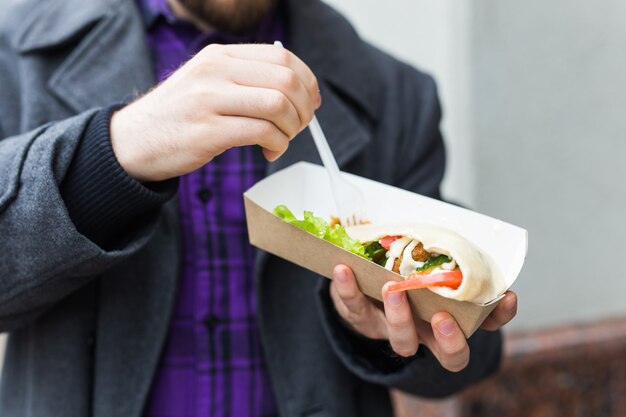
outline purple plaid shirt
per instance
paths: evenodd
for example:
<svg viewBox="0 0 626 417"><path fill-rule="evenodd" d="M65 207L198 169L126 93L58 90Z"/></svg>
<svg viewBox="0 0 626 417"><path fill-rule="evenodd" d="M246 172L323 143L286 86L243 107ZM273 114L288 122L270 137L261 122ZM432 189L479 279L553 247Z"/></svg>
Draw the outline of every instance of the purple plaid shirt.
<svg viewBox="0 0 626 417"><path fill-rule="evenodd" d="M276 408L261 349L253 285L254 254L247 238L242 193L264 175L266 166L259 149L255 147L235 147L224 153L202 168L180 178L179 200L183 256L183 266L178 296L167 339L145 410L145 417L255 417L276 415ZM148 28L147 39L153 53L156 72L160 82L189 58L209 43L271 42L277 39L285 41L282 18L278 9L266 17L256 30L246 36L236 37L221 33L202 34L190 24L177 19L170 10L165 0L138 0Z"/></svg>

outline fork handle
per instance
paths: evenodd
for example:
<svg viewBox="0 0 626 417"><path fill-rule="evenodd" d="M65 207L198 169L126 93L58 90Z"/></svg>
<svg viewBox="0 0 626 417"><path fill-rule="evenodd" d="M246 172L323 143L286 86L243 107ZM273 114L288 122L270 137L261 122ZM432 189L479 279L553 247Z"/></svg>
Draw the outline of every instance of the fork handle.
<svg viewBox="0 0 626 417"><path fill-rule="evenodd" d="M313 116L313 118L309 124L309 128L324 166L327 170L333 182L340 177L338 166L316 116Z"/></svg>
<svg viewBox="0 0 626 417"><path fill-rule="evenodd" d="M329 175L332 183L336 183L340 178L340 172L338 166L319 123L315 115L314 115L308 126L311 132L315 144L323 164ZM283 48L282 41L276 40L273 45Z"/></svg>

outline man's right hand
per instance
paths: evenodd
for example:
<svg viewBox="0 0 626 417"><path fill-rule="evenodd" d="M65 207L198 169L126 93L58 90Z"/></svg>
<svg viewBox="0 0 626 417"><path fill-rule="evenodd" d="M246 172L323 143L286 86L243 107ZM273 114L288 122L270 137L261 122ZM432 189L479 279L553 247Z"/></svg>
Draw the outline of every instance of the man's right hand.
<svg viewBox="0 0 626 417"><path fill-rule="evenodd" d="M212 45L205 48L158 86L136 101L114 113L111 122L111 138L113 149L120 164L130 176L142 182L159 181L186 174L199 168L223 152L235 146L260 145L266 158L271 161L279 157L287 148L290 140L307 126L321 102L317 80L307 65L286 49L271 45Z"/></svg>

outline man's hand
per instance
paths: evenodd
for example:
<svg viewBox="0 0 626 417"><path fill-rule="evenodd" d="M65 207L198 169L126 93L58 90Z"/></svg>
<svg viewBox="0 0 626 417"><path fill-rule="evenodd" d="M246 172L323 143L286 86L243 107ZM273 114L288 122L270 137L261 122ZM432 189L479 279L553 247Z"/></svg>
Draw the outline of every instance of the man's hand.
<svg viewBox="0 0 626 417"><path fill-rule="evenodd" d="M424 321L417 322L413 320L405 292L388 293L387 289L391 282L387 283L383 288L384 312L380 309L367 297L359 289L351 269L344 265L337 265L333 272L333 279L330 289L330 295L339 314L354 330L369 338L389 340L392 348L400 356L409 357L416 353L420 343L426 345L439 361L443 367L450 371L457 372L465 368L469 361L469 348L464 335L452 316L446 312L435 313L430 324ZM508 291L504 298L483 323L481 328L488 330L496 330L508 322L515 316L517 308L517 299L515 293Z"/></svg>
<svg viewBox="0 0 626 417"><path fill-rule="evenodd" d="M113 148L119 162L129 175L140 181L158 181L182 175L199 168L223 152L235 146L260 145L267 160L276 160L287 148L290 140L306 127L321 102L317 80L309 68L291 52L274 45L211 45L201 51L156 88L126 107L114 113L111 122L111 137Z"/></svg>

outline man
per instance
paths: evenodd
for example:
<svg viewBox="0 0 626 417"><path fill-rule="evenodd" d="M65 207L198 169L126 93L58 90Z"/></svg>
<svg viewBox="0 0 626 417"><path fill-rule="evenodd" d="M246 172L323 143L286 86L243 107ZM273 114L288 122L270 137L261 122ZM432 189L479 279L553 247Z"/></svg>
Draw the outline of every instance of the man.
<svg viewBox="0 0 626 417"><path fill-rule="evenodd" d="M495 370L500 356L500 333L480 330L467 342L452 317L444 311L434 315L431 324L412 322L404 294L384 294L384 312L360 293L350 269L338 264L332 283L282 260L252 251L247 242L240 194L262 176L300 160L319 161L305 127L316 110L340 165L346 170L437 198L443 167L438 104L432 80L361 41L345 20L318 0L169 0L58 0L46 2L14 0L0 19L0 228L3 239L0 261L0 330L11 332L0 394L0 414L14 416L114 417L119 416L391 416L387 387L431 397L448 395ZM482 326L495 331L515 315L516 297L511 292ZM281 39L289 51L267 44ZM135 101L157 82L164 81Z"/></svg>

